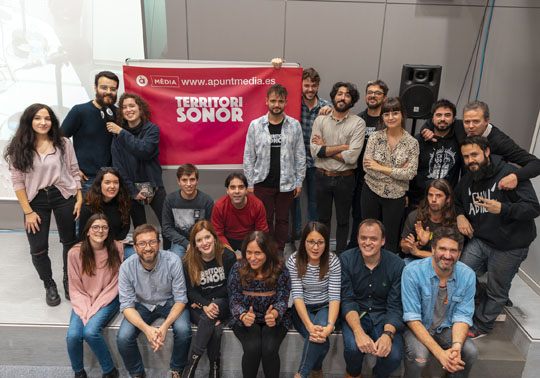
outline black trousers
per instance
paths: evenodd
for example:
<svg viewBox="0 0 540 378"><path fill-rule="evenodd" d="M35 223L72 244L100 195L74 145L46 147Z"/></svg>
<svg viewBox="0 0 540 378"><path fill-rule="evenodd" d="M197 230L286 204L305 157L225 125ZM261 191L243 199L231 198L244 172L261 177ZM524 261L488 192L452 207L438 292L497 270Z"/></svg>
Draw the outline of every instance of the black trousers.
<svg viewBox="0 0 540 378"><path fill-rule="evenodd" d="M282 342L287 333L287 329L281 324L274 327L269 327L265 324L255 323L250 327L241 326L237 325L233 327L233 332L242 344L244 353L242 359L242 370L244 378L256 378L260 363L262 361L265 378L279 378L280 368L280 364L279 349Z"/></svg>
<svg viewBox="0 0 540 378"><path fill-rule="evenodd" d="M220 316L214 319L210 319L202 309L200 309L189 307L190 317L191 322L198 326L196 334L193 338L191 347L193 354L202 355L206 349L207 351L209 361L216 361L220 359L220 350L222 333L225 319L228 317L229 313L228 298L220 298L213 301L218 307ZM216 326L217 320L220 320L220 324Z"/></svg>
<svg viewBox="0 0 540 378"><path fill-rule="evenodd" d="M395 253L400 253L399 244L402 221L405 208L405 196L395 199L382 198L373 192L365 182L361 194L361 205L362 219L366 219L370 218L380 220L384 225L386 233L386 239L385 248Z"/></svg>
<svg viewBox="0 0 540 378"><path fill-rule="evenodd" d="M162 226L162 217L163 205L167 194L164 187L159 187L154 196L150 206L158 219L160 226ZM130 214L134 228L142 224L147 223L145 210L145 206L137 201L132 199L131 204L132 205ZM162 249L166 250L170 250L171 242L163 236L163 242Z"/></svg>
<svg viewBox="0 0 540 378"><path fill-rule="evenodd" d="M347 239L349 235L349 220L355 184L355 175L343 176L328 176L316 170L315 177L318 218L319 222L324 223L330 231L332 212L332 204L334 203L336 210L336 218L337 222L336 235L336 253L338 254L345 250L347 245Z"/></svg>

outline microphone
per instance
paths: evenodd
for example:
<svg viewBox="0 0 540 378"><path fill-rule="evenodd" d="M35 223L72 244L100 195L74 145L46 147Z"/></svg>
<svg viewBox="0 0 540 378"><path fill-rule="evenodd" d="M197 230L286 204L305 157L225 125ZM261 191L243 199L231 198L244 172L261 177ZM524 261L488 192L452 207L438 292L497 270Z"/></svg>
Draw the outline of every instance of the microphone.
<svg viewBox="0 0 540 378"><path fill-rule="evenodd" d="M110 122L115 122L115 118L113 110L109 107L103 107L100 111L101 116L105 123Z"/></svg>

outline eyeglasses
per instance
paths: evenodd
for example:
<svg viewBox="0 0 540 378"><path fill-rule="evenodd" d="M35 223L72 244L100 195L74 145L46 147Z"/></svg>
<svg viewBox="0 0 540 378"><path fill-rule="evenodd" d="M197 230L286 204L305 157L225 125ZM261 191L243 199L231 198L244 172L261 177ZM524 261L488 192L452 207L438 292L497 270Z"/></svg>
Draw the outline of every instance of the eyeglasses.
<svg viewBox="0 0 540 378"><path fill-rule="evenodd" d="M306 242L310 247L314 247L316 245L317 247L321 247L325 245L325 241L317 241L313 240L309 239L311 240L306 240Z"/></svg>
<svg viewBox="0 0 540 378"><path fill-rule="evenodd" d="M92 225L91 227L92 231L97 232L102 231L104 232L109 230L109 226L105 225L100 226L98 225Z"/></svg>
<svg viewBox="0 0 540 378"><path fill-rule="evenodd" d="M137 247L141 248L145 248L147 245L151 247L155 247L158 243L158 240L154 239L147 242L145 241L141 241L136 243Z"/></svg>
<svg viewBox="0 0 540 378"><path fill-rule="evenodd" d="M366 93L367 95L371 95L382 96L383 94L383 92L379 91L367 91Z"/></svg>

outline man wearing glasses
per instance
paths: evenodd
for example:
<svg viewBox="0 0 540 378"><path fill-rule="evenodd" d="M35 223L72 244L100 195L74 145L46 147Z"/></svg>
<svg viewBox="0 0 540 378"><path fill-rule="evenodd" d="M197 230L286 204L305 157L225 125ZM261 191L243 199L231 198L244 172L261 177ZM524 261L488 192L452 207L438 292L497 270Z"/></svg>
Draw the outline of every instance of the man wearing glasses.
<svg viewBox="0 0 540 378"><path fill-rule="evenodd" d="M101 71L95 77L94 87L95 93L95 99L86 103L75 105L66 116L61 127L63 134L68 138L73 137L73 144L79 165L83 194L89 190L100 168L111 166L111 152L112 134L107 131L106 122L115 120L116 104L119 79L112 71Z"/></svg>
<svg viewBox="0 0 540 378"><path fill-rule="evenodd" d="M355 173L356 177L356 181L354 195L352 205L352 212L353 224L347 249L358 247L357 240L358 226L362 220L360 202L361 192L364 182L364 177L365 173L362 167L362 163L366 145L370 135L377 130L379 123L379 119L383 102L387 98L388 88L387 84L381 80L369 81L366 86L366 102L367 108L357 115L364 120L366 124L364 144L358 160L357 168Z"/></svg>
<svg viewBox="0 0 540 378"><path fill-rule="evenodd" d="M150 224L144 224L137 227L133 233L134 247L137 253L125 260L120 269L118 286L119 290L120 310L124 316L117 337L118 348L130 377L146 378L144 367L137 343L137 338L142 330L155 353L163 347L169 326L173 325L173 350L170 362L171 373L173 378L180 378L182 371L187 363L187 357L191 340L191 328L189 322L189 311L184 311L187 301L186 288L181 261L179 257L171 252L159 250L160 243L158 230ZM151 325L157 318L166 318L159 327Z"/></svg>

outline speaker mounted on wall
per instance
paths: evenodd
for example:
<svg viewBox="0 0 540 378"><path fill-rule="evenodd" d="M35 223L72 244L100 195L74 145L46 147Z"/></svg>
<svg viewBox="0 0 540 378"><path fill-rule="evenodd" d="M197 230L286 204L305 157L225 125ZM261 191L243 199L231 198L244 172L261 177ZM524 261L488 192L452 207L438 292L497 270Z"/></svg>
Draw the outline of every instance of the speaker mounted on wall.
<svg viewBox="0 0 540 378"><path fill-rule="evenodd" d="M404 64L402 70L400 89L399 94L401 98L406 114L409 118L418 119L424 119L429 118L432 106L437 100L438 96L442 66L438 65L422 65Z"/></svg>

